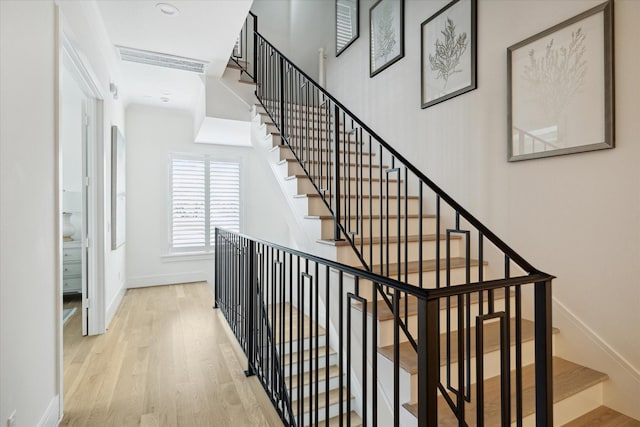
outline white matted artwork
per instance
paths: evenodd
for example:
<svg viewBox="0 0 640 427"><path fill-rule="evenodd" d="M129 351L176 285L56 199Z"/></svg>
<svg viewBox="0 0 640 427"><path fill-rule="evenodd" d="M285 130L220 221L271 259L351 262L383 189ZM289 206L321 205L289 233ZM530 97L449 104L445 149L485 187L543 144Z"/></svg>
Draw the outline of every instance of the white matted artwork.
<svg viewBox="0 0 640 427"><path fill-rule="evenodd" d="M426 108L477 88L476 77L476 20L477 0L454 0L425 21L421 25L421 107Z"/></svg>
<svg viewBox="0 0 640 427"><path fill-rule="evenodd" d="M397 61L404 57L404 0L379 0L370 9L370 77L372 77L390 66Z"/></svg>
<svg viewBox="0 0 640 427"><path fill-rule="evenodd" d="M124 244L126 240L126 166L125 141L123 136L117 126L112 126L111 139L112 156L111 181L111 248L115 250Z"/></svg>
<svg viewBox="0 0 640 427"><path fill-rule="evenodd" d="M612 37L613 19L611 2L607 2L508 48L509 108L509 143L508 147L509 161L522 160L610 148L614 148L613 127L613 54Z"/></svg>

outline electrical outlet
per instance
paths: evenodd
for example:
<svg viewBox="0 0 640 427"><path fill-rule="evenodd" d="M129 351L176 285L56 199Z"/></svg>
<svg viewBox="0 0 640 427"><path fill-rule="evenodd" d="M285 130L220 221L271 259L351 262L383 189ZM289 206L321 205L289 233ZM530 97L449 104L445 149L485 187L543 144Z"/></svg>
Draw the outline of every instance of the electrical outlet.
<svg viewBox="0 0 640 427"><path fill-rule="evenodd" d="M15 427L17 426L16 421L16 411L14 410L7 420L7 427Z"/></svg>

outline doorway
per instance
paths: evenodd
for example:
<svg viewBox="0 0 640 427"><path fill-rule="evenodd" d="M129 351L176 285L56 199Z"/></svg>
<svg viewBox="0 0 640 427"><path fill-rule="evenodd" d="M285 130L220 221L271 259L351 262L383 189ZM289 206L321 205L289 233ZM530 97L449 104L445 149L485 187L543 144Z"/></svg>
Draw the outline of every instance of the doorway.
<svg viewBox="0 0 640 427"><path fill-rule="evenodd" d="M91 105L94 101L84 92L75 72L73 63L69 60L68 55L64 55L60 75L60 134L62 210L63 222L62 232L63 236L63 248L61 260L63 303L63 324L65 325L77 315L81 318L81 335L87 335L89 328L89 294L87 285L90 272L88 262L90 249L88 244L90 219L88 202L90 195L88 184L89 176L88 150L91 119Z"/></svg>
<svg viewBox="0 0 640 427"><path fill-rule="evenodd" d="M61 284L60 289L63 306L60 315L63 321L79 316L82 336L105 333L104 286L104 239L100 231L104 229L104 216L102 212L104 196L103 182L104 166L103 118L103 97L95 76L63 30L60 35L58 147L59 151L58 177L59 211L62 226L61 231L62 244L60 255ZM60 332L65 333L64 325Z"/></svg>

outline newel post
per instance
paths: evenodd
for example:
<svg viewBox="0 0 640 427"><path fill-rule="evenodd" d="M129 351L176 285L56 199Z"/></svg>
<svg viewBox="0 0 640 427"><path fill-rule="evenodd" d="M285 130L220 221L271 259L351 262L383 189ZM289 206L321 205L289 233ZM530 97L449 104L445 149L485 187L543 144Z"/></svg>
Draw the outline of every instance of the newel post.
<svg viewBox="0 0 640 427"><path fill-rule="evenodd" d="M249 274L245 274L246 283L241 285L246 286L246 310L247 308L246 323L247 354L248 366L245 375L250 376L255 375L254 365L255 347L255 338L256 332L255 317L257 281L255 250L255 242L250 239L245 247L246 254L245 257L245 265L243 266Z"/></svg>
<svg viewBox="0 0 640 427"><path fill-rule="evenodd" d="M419 296L418 301L418 416L418 426L436 427L438 423L438 399L437 395L439 378L440 361L439 352L439 332L438 328L439 314L439 299L428 300Z"/></svg>
<svg viewBox="0 0 640 427"><path fill-rule="evenodd" d="M552 363L552 319L551 280L546 280L548 281L535 283L534 299L535 301L535 363L536 405L536 426L539 427L553 426L553 386Z"/></svg>

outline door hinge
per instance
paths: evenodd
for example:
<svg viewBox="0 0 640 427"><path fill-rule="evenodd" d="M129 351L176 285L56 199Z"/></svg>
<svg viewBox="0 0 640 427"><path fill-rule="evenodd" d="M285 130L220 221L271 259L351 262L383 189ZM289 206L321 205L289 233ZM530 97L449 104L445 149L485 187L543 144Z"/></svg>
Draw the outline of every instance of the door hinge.
<svg viewBox="0 0 640 427"><path fill-rule="evenodd" d="M87 298L88 299L83 299L82 304L82 308L85 309L89 309L91 308L91 304L90 302L91 300Z"/></svg>
<svg viewBox="0 0 640 427"><path fill-rule="evenodd" d="M90 184L90 180L89 176L85 176L84 180L85 182L85 186L87 186L87 188Z"/></svg>
<svg viewBox="0 0 640 427"><path fill-rule="evenodd" d="M85 114L83 117L83 122L84 126L88 126L90 122L90 120L89 115Z"/></svg>
<svg viewBox="0 0 640 427"><path fill-rule="evenodd" d="M91 243L89 238L86 238L85 241L85 248L89 248L90 247L90 243Z"/></svg>

